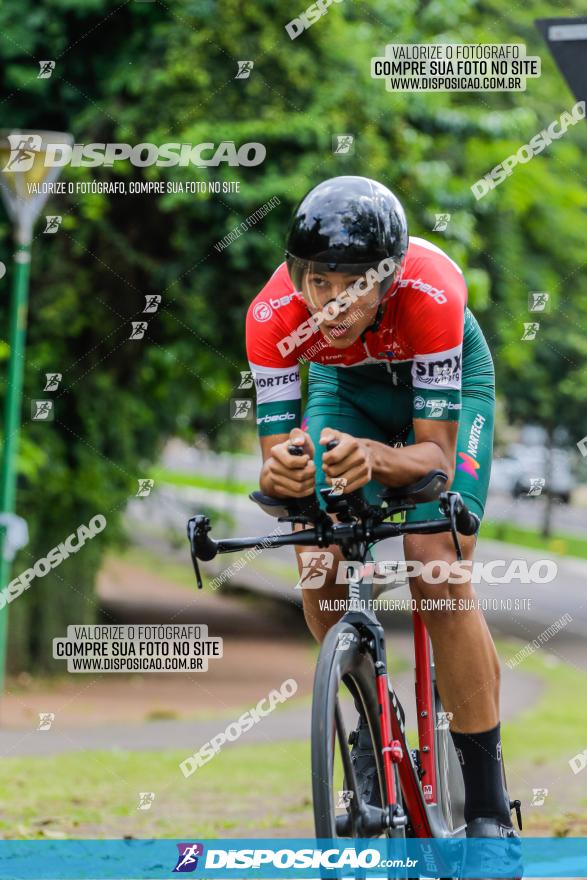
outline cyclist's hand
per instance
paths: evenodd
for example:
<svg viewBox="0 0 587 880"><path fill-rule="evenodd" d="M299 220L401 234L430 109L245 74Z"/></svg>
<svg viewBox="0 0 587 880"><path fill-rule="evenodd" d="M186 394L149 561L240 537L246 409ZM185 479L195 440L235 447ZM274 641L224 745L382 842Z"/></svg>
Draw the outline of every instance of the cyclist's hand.
<svg viewBox="0 0 587 880"><path fill-rule="evenodd" d="M270 455L265 462L263 470L262 488L264 492L275 497L304 497L313 493L315 489L316 468L313 459L315 450L310 436L296 427L290 432L288 440L273 446ZM303 451L303 455L293 455L287 450L290 445L301 447Z"/></svg>
<svg viewBox="0 0 587 880"><path fill-rule="evenodd" d="M370 450L362 440L345 433L331 429L326 428L321 432L320 445L325 446L333 440L337 440L337 446L333 449L324 453L322 461L323 470L327 478L328 483L332 485L335 478L344 478L346 482L343 490L345 494L365 486L372 479L372 466Z"/></svg>

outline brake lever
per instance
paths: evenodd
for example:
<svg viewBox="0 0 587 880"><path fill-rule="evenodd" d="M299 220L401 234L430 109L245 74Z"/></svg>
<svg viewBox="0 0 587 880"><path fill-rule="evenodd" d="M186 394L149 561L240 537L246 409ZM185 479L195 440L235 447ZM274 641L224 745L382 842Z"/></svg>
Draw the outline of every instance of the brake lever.
<svg viewBox="0 0 587 880"><path fill-rule="evenodd" d="M458 493L448 492L441 494L441 504L450 521L450 528L455 548L456 556L458 561L462 561L462 552L457 530L456 525L457 505L460 499Z"/></svg>
<svg viewBox="0 0 587 880"><path fill-rule="evenodd" d="M203 585L199 568L198 561L194 548L195 539L198 526L198 517L191 517L187 524L187 533L190 545L190 554L196 578L198 589L203 589Z"/></svg>

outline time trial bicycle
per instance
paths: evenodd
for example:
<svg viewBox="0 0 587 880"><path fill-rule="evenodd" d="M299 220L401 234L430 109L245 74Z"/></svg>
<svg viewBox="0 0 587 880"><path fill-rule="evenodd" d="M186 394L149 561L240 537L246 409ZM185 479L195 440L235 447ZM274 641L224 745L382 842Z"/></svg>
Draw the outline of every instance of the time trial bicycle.
<svg viewBox="0 0 587 880"><path fill-rule="evenodd" d="M314 680L311 732L312 780L315 833L319 839L382 837L450 838L465 835L463 779L445 712L437 690L433 654L429 637L418 610L412 612L415 665L415 698L417 718L417 745L411 749L406 738L405 716L388 671L383 627L372 609L373 577L366 577L372 546L383 539L411 534L451 533L457 559L462 559L459 535L476 535L480 519L468 510L458 492L444 491L448 476L436 469L410 485L383 490L379 505L368 504L361 491L337 495L329 488L320 490L326 510L314 494L304 498L278 499L254 491L249 497L267 513L282 522L303 527L299 531L258 537L212 540L209 516L194 515L188 522L188 536L198 587L203 586L197 561L210 561L218 554L257 548L289 546L340 547L345 560L362 562L357 576L348 576L348 610L327 633L321 647ZM354 745L356 733L347 733L342 705L350 696L366 720L376 765L377 805L365 801L360 792L349 746ZM444 518L433 521L409 522L397 519L397 515L436 499ZM520 801L512 801L519 823L521 829ZM290 446L291 454L301 454L298 447Z"/></svg>

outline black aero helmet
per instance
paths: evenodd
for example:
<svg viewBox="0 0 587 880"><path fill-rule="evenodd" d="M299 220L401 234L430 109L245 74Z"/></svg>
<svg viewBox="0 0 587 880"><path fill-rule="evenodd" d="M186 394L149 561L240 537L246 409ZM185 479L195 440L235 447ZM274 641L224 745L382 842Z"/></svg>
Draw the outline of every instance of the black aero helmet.
<svg viewBox="0 0 587 880"><path fill-rule="evenodd" d="M380 296L385 296L399 279L408 244L407 222L401 203L388 188L374 180L358 176L340 176L326 180L310 190L295 210L288 233L286 249L286 260L290 276L296 289L301 291L304 274L309 271L318 273L335 272L362 275L370 268L377 268L383 260L385 273L381 279Z"/></svg>

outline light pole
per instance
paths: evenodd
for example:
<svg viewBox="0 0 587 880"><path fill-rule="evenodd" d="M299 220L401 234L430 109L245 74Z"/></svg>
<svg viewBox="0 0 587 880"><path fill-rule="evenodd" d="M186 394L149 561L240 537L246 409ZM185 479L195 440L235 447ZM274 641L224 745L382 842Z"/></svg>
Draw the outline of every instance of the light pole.
<svg viewBox="0 0 587 880"><path fill-rule="evenodd" d="M43 191L43 185L55 181L61 170L60 166L46 164L48 144L71 147L73 140L72 136L64 133L14 129L0 131L0 192L13 226L16 247L13 256L13 276L10 301L8 339L10 348L4 416L2 453L0 463L0 591L9 583L11 563L17 550L28 541L26 522L15 516L16 466L21 418L21 412L32 235L34 224L48 197L48 191ZM0 693L3 689L5 669L8 614L8 607L3 595L0 599Z"/></svg>

